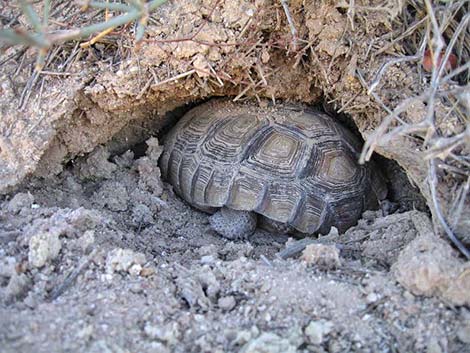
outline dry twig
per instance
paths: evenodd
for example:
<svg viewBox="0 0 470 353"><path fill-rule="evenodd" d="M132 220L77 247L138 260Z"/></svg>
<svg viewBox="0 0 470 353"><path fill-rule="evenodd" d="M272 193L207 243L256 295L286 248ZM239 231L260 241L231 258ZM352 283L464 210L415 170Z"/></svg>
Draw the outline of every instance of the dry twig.
<svg viewBox="0 0 470 353"><path fill-rule="evenodd" d="M287 19L292 36L292 47L294 52L297 51L297 45L298 35L292 18L290 12L287 0L280 0L282 6Z"/></svg>
<svg viewBox="0 0 470 353"><path fill-rule="evenodd" d="M448 4L443 13L438 17L430 0L424 0L428 28L422 39L416 54L387 60L381 67L371 83L367 84L362 76L358 74L360 81L380 104L382 100L373 92L383 78L386 69L391 65L405 61L417 61L423 57L426 47L431 52L432 70L429 82L422 93L404 100L392 110L382 105L388 114L377 129L370 135L365 144L360 159L361 164L369 159L376 147L381 144L385 145L397 136L418 134L425 137L421 147L424 151L425 157L428 161L428 184L430 189L434 214L445 233L451 241L466 257L470 259L470 252L455 235L444 216L437 191L439 182L436 169L440 168L449 172L466 176L470 175L470 164L457 152L461 146L468 146L470 139L470 122L460 111L454 98L463 93L470 93L470 88L468 84L464 86L449 85L450 80L467 71L470 67L469 63L464 61L464 64L444 76L446 65L452 53L460 38L465 37L470 19L470 14L464 14L453 28L452 35L447 45L443 33L461 8L463 4ZM454 101L449 108L448 114L461 115L466 126L463 132L456 133L451 136L441 136L439 129L436 125L436 105L448 101ZM399 117L415 102L423 103L427 108L424 119L417 123L408 123ZM461 214L466 195L468 187L462 187L459 198L453 203L457 205L456 212L452 225L455 226ZM455 166L446 162L449 158L461 166ZM418 21L413 28L417 28L422 21ZM399 125L394 125L395 120Z"/></svg>
<svg viewBox="0 0 470 353"><path fill-rule="evenodd" d="M51 47L57 44L63 43L67 41L85 38L94 33L99 32L106 33L110 30L122 25L137 21L136 42L140 42L143 38L148 17L151 12L168 0L153 0L149 2L141 0L128 1L128 4L111 2L91 1L86 1L84 9L89 7L97 9L103 9L117 11L124 13L106 21L78 28L54 31L48 31L48 25L50 14L51 0L45 0L43 8L42 19L36 12L31 4L25 0L21 0L20 3L22 10L32 28L31 32L23 28L5 28L0 31L0 42L1 46L6 46L22 44L28 46L36 47L39 53L36 65L36 69L40 70L44 67L46 54Z"/></svg>

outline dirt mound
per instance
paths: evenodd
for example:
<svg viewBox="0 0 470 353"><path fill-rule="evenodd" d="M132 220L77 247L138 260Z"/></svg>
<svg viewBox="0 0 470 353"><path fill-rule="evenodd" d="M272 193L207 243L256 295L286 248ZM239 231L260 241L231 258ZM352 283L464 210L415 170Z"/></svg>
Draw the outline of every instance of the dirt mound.
<svg viewBox="0 0 470 353"><path fill-rule="evenodd" d="M434 236L429 218L425 213L413 211L382 217L381 211L365 213L359 224L342 235L332 233L315 241L335 249L335 266L321 266L329 261L329 253L320 253L321 263L297 258L282 259L277 255L288 238L258 230L252 238L243 242L226 241L211 230L207 215L192 209L175 196L167 184L154 184L156 171L141 167L159 156L155 139L150 139L147 155L137 158L130 151L107 160L108 152L102 148L63 171L60 176L47 182L37 178L13 198L0 205L1 234L0 293L1 330L0 337L4 351L60 351L65 348L75 351L207 351L278 352L325 349L329 351L364 350L376 351L391 346L403 351L423 351L442 346L456 352L463 348L465 338L456 338L467 319L467 309L443 306L436 297L427 298L422 296L440 295L451 304L469 304L467 267L455 255L448 244ZM396 284L395 278L407 287L409 291ZM287 242L287 249L291 249L295 242Z"/></svg>
<svg viewBox="0 0 470 353"><path fill-rule="evenodd" d="M184 0L166 3L150 14L142 42L135 46L132 25L121 26L90 47L70 41L49 49L42 72L33 71L37 51L15 47L7 48L0 58L0 307L0 342L6 351L149 351L238 351L247 352L332 351L464 351L469 341L469 267L449 244L433 232L445 224L444 232L469 243L468 148L467 94L469 45L462 34L468 21L466 2L395 1L313 2ZM306 243L288 242L287 238L259 230L246 242L228 242L211 231L207 216L186 206L161 179L157 163L161 150L157 139L191 106L220 95L238 101L253 99L264 105L264 99L319 105L366 139L363 159L373 150L397 163L381 161L391 181L391 207L379 212L366 212L357 226L340 235L333 233ZM60 30L104 18L101 10L84 13L68 2L57 2L49 29ZM3 26L28 27L28 18L9 6L0 17ZM426 202L421 201L411 185L416 185ZM456 61L458 74L446 72ZM436 68L440 60L445 62L440 73Z"/></svg>
<svg viewBox="0 0 470 353"><path fill-rule="evenodd" d="M202 0L197 3L187 2L163 5L148 26L145 38L139 47L121 48L132 41L129 36L110 37L109 41L86 50L64 46L51 53L44 74L35 73L30 77L27 64L35 58L13 47L7 51L8 58L2 68L2 106L1 175L0 190L10 190L28 175L35 174L43 175L58 174L62 169L63 162L92 151L98 145L113 139L120 152L160 130L172 117L164 114L193 102L216 96L233 96L235 101L251 97L299 101L312 104L325 100L352 119L364 138L371 138L372 147L381 154L398 162L432 206L435 202L428 183L429 165L421 152L422 146L419 123L425 124L428 111L422 96L422 72L412 59L391 60L389 55L397 55L410 50L410 37L390 41L390 35L399 34L411 19L402 17L415 13L414 30L424 23L419 14L393 3L387 8L372 10L358 6L353 9L344 4L290 2L289 7L297 32L294 40L280 3L266 0L249 3L242 1L225 2ZM470 209L464 197L463 207L451 211L454 194L465 191L457 174L433 176L447 181L439 184L435 196L448 214L453 227L461 237L466 237ZM458 115L460 111L442 101L435 104L436 126L447 137L456 136L465 130L465 123ZM376 130L386 114L397 107L402 131L414 130L414 137L394 133L378 141L373 134L386 132L389 123ZM8 78L11 71L16 72L14 82ZM79 60L82 55L89 55L89 61ZM456 165L451 165L442 171L455 170ZM464 46L462 54L463 63L467 54ZM445 145L453 142L445 139L439 142ZM23 87L23 95L15 94ZM446 83L451 91L456 87ZM20 66L17 60L21 57L23 61ZM392 122L390 126L401 127Z"/></svg>

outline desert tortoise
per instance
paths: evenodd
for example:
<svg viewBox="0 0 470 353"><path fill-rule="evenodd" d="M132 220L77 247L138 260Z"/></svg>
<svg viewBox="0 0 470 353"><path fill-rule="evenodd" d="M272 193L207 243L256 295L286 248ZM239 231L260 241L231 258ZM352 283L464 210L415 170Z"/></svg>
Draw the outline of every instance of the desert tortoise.
<svg viewBox="0 0 470 353"><path fill-rule="evenodd" d="M328 115L302 106L269 106L264 108L254 104L236 104L226 100L215 100L201 105L189 111L171 130L164 140L164 151L160 163L163 176L173 187L176 193L196 208L212 213L222 208L211 220L212 227L227 238L243 237L253 232L256 225L256 216L252 211L269 219L289 226L302 233L312 234L316 232L327 233L332 225L343 231L355 224L365 209L377 208L378 202L386 196L385 184L377 171L371 166L358 165L357 160L361 145L355 137Z"/></svg>

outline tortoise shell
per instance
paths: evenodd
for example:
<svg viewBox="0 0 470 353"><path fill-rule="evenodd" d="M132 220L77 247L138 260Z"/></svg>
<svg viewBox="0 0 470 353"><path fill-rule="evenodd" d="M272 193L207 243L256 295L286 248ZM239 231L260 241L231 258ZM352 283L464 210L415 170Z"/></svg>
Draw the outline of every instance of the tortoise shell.
<svg viewBox="0 0 470 353"><path fill-rule="evenodd" d="M210 211L224 206L236 210L253 211L272 220L286 224L303 233L327 232L332 225L343 231L355 224L365 209L377 208L379 200L385 198L386 190L383 181L371 165L359 165L357 161L361 146L360 142L348 131L326 114L303 107L279 106L262 107L252 104L236 104L229 101L215 100L201 105L189 111L173 128L165 138L161 166L163 176L173 187L176 193L190 204L202 210Z"/></svg>

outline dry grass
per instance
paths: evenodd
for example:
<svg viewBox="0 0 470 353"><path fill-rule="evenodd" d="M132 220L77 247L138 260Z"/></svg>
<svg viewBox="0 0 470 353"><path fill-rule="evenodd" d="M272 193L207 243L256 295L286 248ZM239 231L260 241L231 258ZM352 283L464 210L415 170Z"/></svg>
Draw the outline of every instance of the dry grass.
<svg viewBox="0 0 470 353"><path fill-rule="evenodd" d="M420 80L423 84L422 90L417 95L404 100L393 109L389 109L386 117L366 142L361 157L361 162L367 161L378 145L387 144L399 135L410 135L419 137L422 141L421 150L424 154L428 164L428 173L427 180L432 200L433 213L452 242L466 257L470 259L470 252L457 237L451 227L459 223L464 204L468 202L468 192L470 179L470 98L469 72L470 64L470 14L468 1L443 1L432 4L430 0L408 1L403 8L403 13L396 20L402 22L402 34L389 42L388 48L400 41L410 54L386 60L377 72L375 78L367 85L368 93L373 95L380 103L380 98L375 92L383 77L385 71L393 65L407 61L415 61L431 71L428 75L421 71ZM444 180L446 176L450 176L456 185L452 209L445 212L440 204L443 196L439 194L439 184L449 180ZM426 114L421 121L413 122L406 118L406 111L415 103L420 103L426 106ZM454 125L447 129L443 128L448 121L453 121ZM453 59L458 59L454 65L450 64Z"/></svg>
<svg viewBox="0 0 470 353"><path fill-rule="evenodd" d="M267 80L276 71L264 68L259 53L274 47L281 48L295 46L295 39L290 36L264 38L259 29L265 15L271 8L256 14L244 27L237 41L226 43L210 42L198 39L199 34L210 21L222 0L214 0L210 7L210 11L203 23L189 36L162 39L144 35L145 27L159 24L159 19L152 16L152 11L167 0L129 0L124 3L107 0L99 1L84 0L72 4L68 1L60 0L54 2L55 11L49 11L51 0L38 1L33 3L22 0L20 6L10 5L4 28L0 30L0 50L14 46L21 48L0 61L0 65L9 60L21 60L17 72L22 70L27 52L26 48L36 48L38 52L35 68L21 94L19 109L24 109L33 91L42 84L44 75L68 75L74 63L85 58L87 62L108 63L111 71L120 63L133 56L141 43L150 43L159 45L167 54L169 63L175 60L173 52L175 44L190 42L200 45L220 47L229 46L234 48L233 54L217 65L217 70L211 67L206 70L198 67L164 78L158 77L152 72L152 78L143 84L139 98L144 96L150 86L154 87L168 84L183 78L191 77L201 82L199 86L209 94L214 91L213 86L220 88L227 84L239 89L234 101L238 101L254 95L259 101L268 85ZM295 30L287 5L280 2L272 6L283 9L293 31ZM238 69L244 73L234 78L226 73L241 62L247 63ZM201 80L200 76L207 78Z"/></svg>
<svg viewBox="0 0 470 353"><path fill-rule="evenodd" d="M24 0L20 0L19 5L27 21L28 28L18 27L12 28L8 26L0 31L0 48L20 44L38 48L38 56L36 67L38 71L44 67L47 53L53 46L70 41L85 38L93 34L98 33L97 37L100 38L117 27L123 25L129 25L136 20L135 38L137 43L142 40L149 17L152 11L153 11L167 0L153 0L148 2L144 0L133 0L126 3L103 1L96 1L86 0L81 3L81 12L91 8L97 10L106 10L106 17L104 21L92 24L86 23L82 26L57 30L50 30L49 25L50 17L56 14L57 10L51 14L51 0L45 0L38 6L41 11L41 15L29 1ZM108 15L110 11L114 12L115 16L111 18ZM64 21L60 21L54 20L55 23L64 23ZM69 4L65 3L67 7L74 7Z"/></svg>

